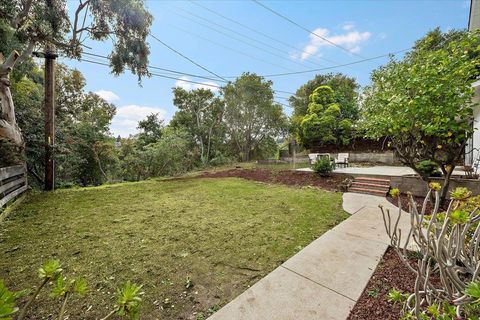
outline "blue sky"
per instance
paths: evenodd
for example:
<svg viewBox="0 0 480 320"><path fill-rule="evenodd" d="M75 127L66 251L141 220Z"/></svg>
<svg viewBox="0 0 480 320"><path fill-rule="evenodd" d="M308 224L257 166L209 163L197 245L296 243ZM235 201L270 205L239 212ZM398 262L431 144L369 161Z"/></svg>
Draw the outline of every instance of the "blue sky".
<svg viewBox="0 0 480 320"><path fill-rule="evenodd" d="M151 31L158 38L198 63L221 76L237 76L246 71L266 75L334 66L409 48L428 31L438 26L443 30L467 28L470 1L363 1L359 0L341 1L261 1L267 6L344 48L348 49L350 53L325 42L277 16L251 1L201 1L196 4L189 1L164 1L152 0L146 4L154 19ZM127 136L136 132L136 122L155 111L168 122L176 110L172 102L172 87L179 86L190 89L202 86L171 79L153 77L144 79L141 88L137 83L136 76L126 73L116 77L112 75L107 67L62 58L60 61L80 70L86 78L88 91L96 92L117 106L117 114L112 123L111 130L114 135ZM150 65L208 77L213 76L168 49L149 36L151 52ZM353 77L363 86L368 84L371 70L388 61L387 57L366 62L319 72L341 72ZM268 78L273 81L274 90L293 92L304 83L314 77L315 72L302 74ZM112 44L89 42L87 51L107 56ZM249 27L245 28L202 8L207 8ZM185 79L221 85L221 81L185 77ZM276 93L277 101L287 104L288 93ZM77 6L77 1L68 1L70 11ZM285 112L290 115L291 109L285 106ZM84 56L84 58L101 61L101 59Z"/></svg>

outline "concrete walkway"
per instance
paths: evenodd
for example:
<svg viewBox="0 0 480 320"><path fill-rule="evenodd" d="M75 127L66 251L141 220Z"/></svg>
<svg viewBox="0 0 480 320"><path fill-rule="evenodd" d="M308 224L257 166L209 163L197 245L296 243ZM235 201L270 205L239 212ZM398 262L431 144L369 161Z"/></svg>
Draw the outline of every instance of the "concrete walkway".
<svg viewBox="0 0 480 320"><path fill-rule="evenodd" d="M268 319L283 320L328 320L341 320L346 318L360 296L389 244L389 239L385 232L381 215L377 205L381 204L395 212L399 211L384 198L375 196L352 193L344 193L343 209L353 215L324 234L210 317L209 320L264 320ZM404 215L400 224L403 230L409 229L408 216Z"/></svg>

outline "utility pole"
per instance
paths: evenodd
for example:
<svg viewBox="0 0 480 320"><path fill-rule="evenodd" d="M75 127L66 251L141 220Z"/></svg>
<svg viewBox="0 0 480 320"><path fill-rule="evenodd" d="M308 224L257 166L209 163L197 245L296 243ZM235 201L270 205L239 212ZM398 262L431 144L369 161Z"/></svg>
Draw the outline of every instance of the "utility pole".
<svg viewBox="0 0 480 320"><path fill-rule="evenodd" d="M52 52L48 46L45 53L33 52L34 56L44 58L45 60L45 66L44 70L45 74L44 79L45 97L44 97L45 135L45 179L44 190L53 190L55 183L55 169L54 154L55 132L55 96L54 91L55 81L54 77L55 71L55 59L59 56Z"/></svg>

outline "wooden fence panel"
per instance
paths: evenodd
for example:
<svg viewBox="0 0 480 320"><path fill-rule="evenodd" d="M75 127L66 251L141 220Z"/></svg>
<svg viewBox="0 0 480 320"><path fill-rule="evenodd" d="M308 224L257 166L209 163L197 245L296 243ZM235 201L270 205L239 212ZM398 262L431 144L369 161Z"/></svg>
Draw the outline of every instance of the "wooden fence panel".
<svg viewBox="0 0 480 320"><path fill-rule="evenodd" d="M25 166L21 165L17 165L8 167L0 168L0 208L4 206L8 202L27 190L28 189L27 176Z"/></svg>

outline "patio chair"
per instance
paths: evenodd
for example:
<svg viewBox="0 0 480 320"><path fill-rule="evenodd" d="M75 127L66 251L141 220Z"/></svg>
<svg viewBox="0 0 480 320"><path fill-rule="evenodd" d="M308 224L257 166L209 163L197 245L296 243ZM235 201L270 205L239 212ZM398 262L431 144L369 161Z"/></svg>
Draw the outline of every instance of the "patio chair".
<svg viewBox="0 0 480 320"><path fill-rule="evenodd" d="M321 154L317 153L311 153L309 155L308 153L308 157L310 162L310 164L316 163L314 162L318 159L316 158Z"/></svg>
<svg viewBox="0 0 480 320"><path fill-rule="evenodd" d="M342 165L344 167L348 167L348 162L349 154L347 153L339 153L337 156L336 160L335 158L335 165Z"/></svg>

